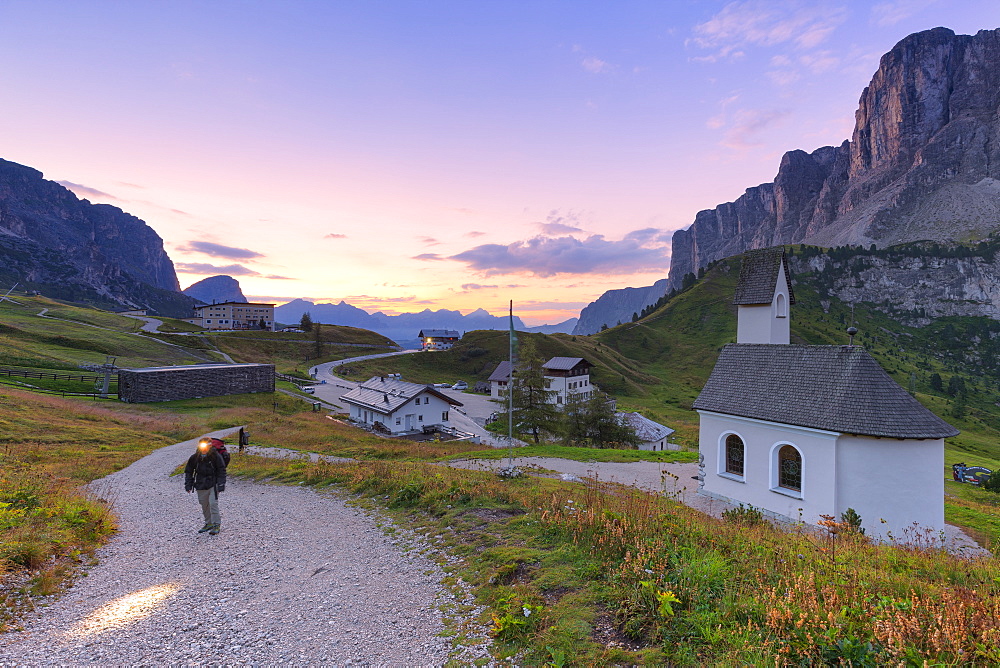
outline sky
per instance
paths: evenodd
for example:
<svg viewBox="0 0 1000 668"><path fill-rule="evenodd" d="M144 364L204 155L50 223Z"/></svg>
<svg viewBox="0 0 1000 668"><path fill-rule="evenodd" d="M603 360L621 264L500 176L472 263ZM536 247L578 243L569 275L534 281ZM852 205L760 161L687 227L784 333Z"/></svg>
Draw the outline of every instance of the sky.
<svg viewBox="0 0 1000 668"><path fill-rule="evenodd" d="M672 231L690 226L697 212L737 198L748 188L773 179L783 152L838 144L851 137L858 100L884 53L907 34L943 25L963 34L1000 27L1000 3L995 0L778 1L394 0L244 2L0 0L0 157L32 167L92 202L112 204L146 221L163 239L183 288L211 275L233 275L251 300L282 303L296 298L340 302L392 314L442 308L505 314L509 300L528 326L565 320L609 289L650 285L668 273Z"/></svg>

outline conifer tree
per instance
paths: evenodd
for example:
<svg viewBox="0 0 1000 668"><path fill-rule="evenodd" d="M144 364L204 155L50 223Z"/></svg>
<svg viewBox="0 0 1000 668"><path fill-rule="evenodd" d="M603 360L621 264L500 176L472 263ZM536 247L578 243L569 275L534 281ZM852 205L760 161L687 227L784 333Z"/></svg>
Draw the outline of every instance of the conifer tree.
<svg viewBox="0 0 1000 668"><path fill-rule="evenodd" d="M308 332L312 330L313 322L311 316L309 312L304 312L300 320L300 329L305 332Z"/></svg>
<svg viewBox="0 0 1000 668"><path fill-rule="evenodd" d="M509 398L512 394L513 406L513 426L516 435L530 434L535 443L539 443L543 434L554 434L559 432L560 413L558 409L550 400L554 392L546 387L546 381L542 366L544 362L538 354L534 341L527 335L520 341L516 364L507 389L496 402L502 406L501 412L506 412Z"/></svg>

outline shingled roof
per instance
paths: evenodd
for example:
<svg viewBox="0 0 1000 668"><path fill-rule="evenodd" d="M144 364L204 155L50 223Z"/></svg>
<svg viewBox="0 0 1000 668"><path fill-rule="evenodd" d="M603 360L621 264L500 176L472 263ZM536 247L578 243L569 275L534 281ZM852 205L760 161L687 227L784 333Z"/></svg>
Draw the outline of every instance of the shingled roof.
<svg viewBox="0 0 1000 668"><path fill-rule="evenodd" d="M505 361L500 362L489 378L488 382L506 382L510 380L512 366L510 361Z"/></svg>
<svg viewBox="0 0 1000 668"><path fill-rule="evenodd" d="M960 432L922 406L891 378L864 348L859 347L756 344L730 344L725 346L709 379L693 405L695 409L843 433L903 439L923 439L953 437Z"/></svg>
<svg viewBox="0 0 1000 668"><path fill-rule="evenodd" d="M593 367L593 365L583 358L559 357L554 357L543 364L543 369L550 370L558 370L569 371L582 364L587 367Z"/></svg>
<svg viewBox="0 0 1000 668"><path fill-rule="evenodd" d="M666 438L675 433L675 430L653 421L638 413L632 412L619 412L618 414L624 422L633 428L637 436L643 442L651 442Z"/></svg>
<svg viewBox="0 0 1000 668"><path fill-rule="evenodd" d="M376 376L362 383L340 397L346 402L373 409L383 413L390 414L420 394L426 392L442 399L453 405L462 406L462 403L442 393L430 386Z"/></svg>
<svg viewBox="0 0 1000 668"><path fill-rule="evenodd" d="M747 251L743 257L733 304L738 305L755 305L770 304L774 298L774 294L777 283L779 267L783 266L788 289L789 304L795 303L786 256L782 247Z"/></svg>

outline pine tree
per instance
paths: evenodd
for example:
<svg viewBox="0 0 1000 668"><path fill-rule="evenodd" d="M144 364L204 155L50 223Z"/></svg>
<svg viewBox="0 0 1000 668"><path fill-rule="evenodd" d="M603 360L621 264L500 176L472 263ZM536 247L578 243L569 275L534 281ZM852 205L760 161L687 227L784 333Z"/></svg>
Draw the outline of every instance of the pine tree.
<svg viewBox="0 0 1000 668"><path fill-rule="evenodd" d="M530 434L535 443L539 443L543 434L558 434L561 418L559 410L551 401L554 391L548 389L542 366L544 362L538 354L533 340L526 335L519 344L518 357L507 391L495 402L502 406L503 411L507 410L509 399L512 395L513 411L513 428L516 435Z"/></svg>
<svg viewBox="0 0 1000 668"><path fill-rule="evenodd" d="M313 322L309 312L304 312L300 320L300 329L305 332L308 332L312 330Z"/></svg>
<svg viewBox="0 0 1000 668"><path fill-rule="evenodd" d="M314 333L314 350L315 354L314 357L319 358L323 356L323 342L321 336L321 329L322 325L320 323L310 324Z"/></svg>
<svg viewBox="0 0 1000 668"><path fill-rule="evenodd" d="M595 390L589 398L584 399L578 394L570 395L564 409L562 424L564 441L569 445L602 448L635 448L641 443L633 428L620 419L607 395Z"/></svg>

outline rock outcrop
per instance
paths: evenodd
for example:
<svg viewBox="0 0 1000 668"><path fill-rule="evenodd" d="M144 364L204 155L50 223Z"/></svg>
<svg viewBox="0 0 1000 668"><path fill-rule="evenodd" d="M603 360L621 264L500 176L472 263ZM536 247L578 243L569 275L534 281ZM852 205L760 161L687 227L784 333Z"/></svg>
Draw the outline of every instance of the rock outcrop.
<svg viewBox="0 0 1000 668"><path fill-rule="evenodd" d="M662 279L651 286L636 288L629 287L621 289L609 290L582 310L578 322L573 330L572 334L588 335L600 331L603 326L613 327L620 323L629 322L634 314L640 313L646 307L656 303L667 292L668 286L667 279Z"/></svg>
<svg viewBox="0 0 1000 668"><path fill-rule="evenodd" d="M958 255L954 253L957 248L936 251L925 244L894 251L873 253L867 250L844 253L842 257L825 254L791 257L791 269L793 274L819 288L824 294L852 304L871 303L913 325L926 325L933 319L952 316L985 317L1000 320L1000 256L994 242L987 252L972 251Z"/></svg>
<svg viewBox="0 0 1000 668"><path fill-rule="evenodd" d="M245 303L249 300L243 295L239 281L227 275L219 275L207 278L197 282L183 290L183 294L187 295L195 299L200 303L205 304L232 302L241 302Z"/></svg>
<svg viewBox="0 0 1000 668"><path fill-rule="evenodd" d="M162 239L145 222L113 206L81 200L61 185L44 179L40 171L0 159L0 277L7 283L19 282L23 287L39 290L48 296L109 307L149 308L165 315L189 316L193 300L180 294L173 264L164 250Z"/></svg>
<svg viewBox="0 0 1000 668"><path fill-rule="evenodd" d="M960 241L983 238L1000 227L1000 29L980 32L973 36L957 35L944 27L909 35L882 57L878 71L861 96L852 139L836 147L824 147L810 153L797 150L784 154L774 182L751 188L735 201L698 213L691 227L673 234L670 287L679 287L684 276L717 259L734 255L749 249L800 242L827 246L858 245L884 247L915 240Z"/></svg>

